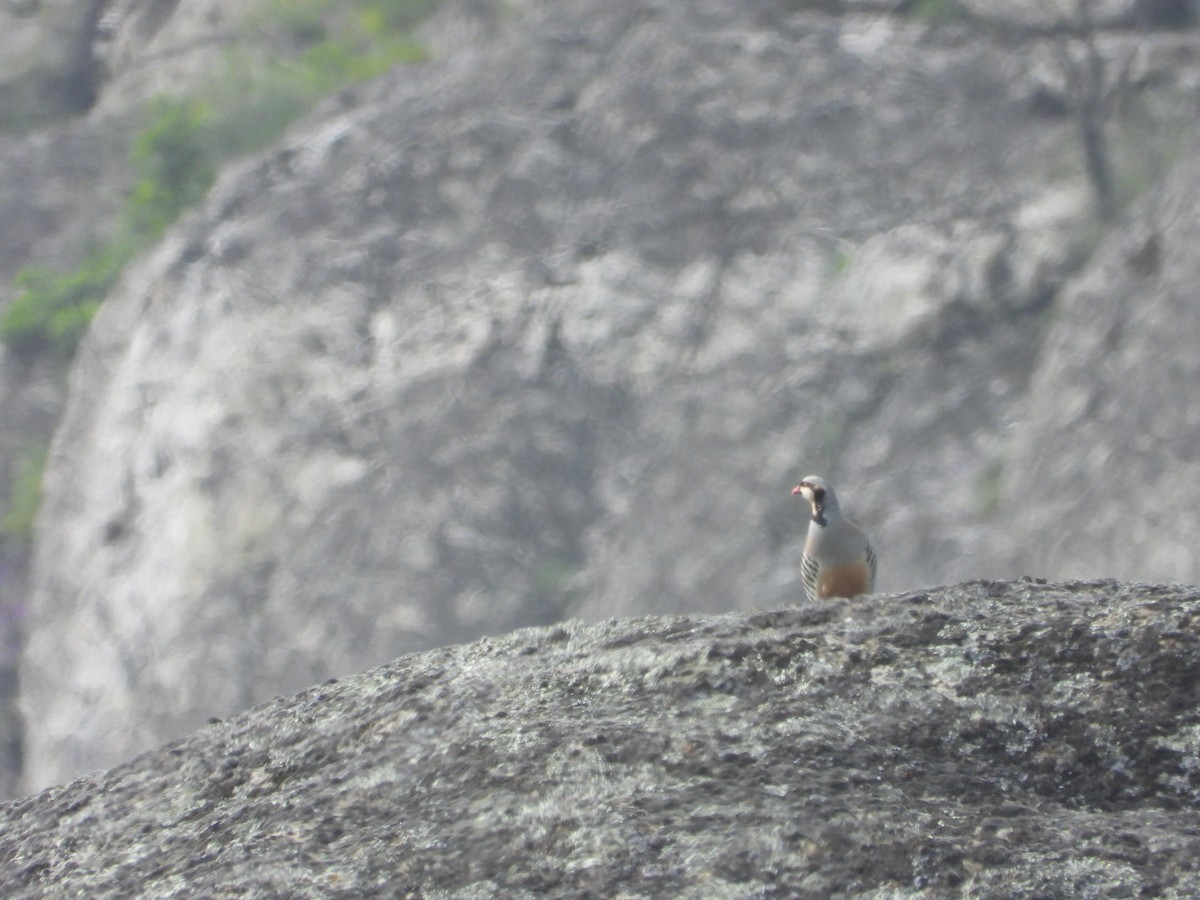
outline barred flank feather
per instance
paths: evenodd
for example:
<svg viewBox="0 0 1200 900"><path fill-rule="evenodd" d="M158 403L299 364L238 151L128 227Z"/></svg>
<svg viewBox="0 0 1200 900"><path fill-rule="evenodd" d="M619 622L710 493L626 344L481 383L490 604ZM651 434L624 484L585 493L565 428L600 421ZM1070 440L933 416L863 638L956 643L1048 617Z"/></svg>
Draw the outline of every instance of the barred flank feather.
<svg viewBox="0 0 1200 900"><path fill-rule="evenodd" d="M817 588L819 572L820 567L816 560L806 554L802 557L801 572L807 597L810 602L815 602L818 598L818 593Z"/></svg>

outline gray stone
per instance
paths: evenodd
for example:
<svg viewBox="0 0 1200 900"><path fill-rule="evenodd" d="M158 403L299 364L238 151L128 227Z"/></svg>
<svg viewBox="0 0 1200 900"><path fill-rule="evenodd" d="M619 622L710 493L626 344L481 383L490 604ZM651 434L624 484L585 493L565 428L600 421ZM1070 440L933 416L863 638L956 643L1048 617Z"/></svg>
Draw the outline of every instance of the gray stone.
<svg viewBox="0 0 1200 900"><path fill-rule="evenodd" d="M275 700L120 766L0 807L0 889L6 897L79 896L827 897L1194 896L1200 888L1200 842L1194 816L1200 793L1200 726L1195 699L1200 676L1200 591L1190 588L1095 582L1060 584L972 582L955 587L798 608L563 624L404 657L382 668Z"/></svg>
<svg viewBox="0 0 1200 900"><path fill-rule="evenodd" d="M96 0L9 0L0 5L0 23L4 52L0 54L0 130L18 129L38 121L89 108L94 100L96 88L94 58L91 48L91 35L101 3Z"/></svg>
<svg viewBox="0 0 1200 900"><path fill-rule="evenodd" d="M849 515L869 526L881 556L882 590L1024 572L1005 535L1001 484L1023 498L1010 457L1011 426L1025 413L1053 298L1080 265L1092 226L1071 123L1029 109L1025 67L1035 48L888 15L830 15L766 0L611 3L571 0L525 7L489 40L419 72L407 68L333 99L275 149L227 169L207 203L126 274L81 349L47 475L22 684L31 788L110 764L255 701L418 649L563 617L717 610L795 601L802 513L787 494L794 477L814 470L835 479ZM454 20L463 34L478 34L487 8ZM1180 78L1158 99L1187 96Z"/></svg>
<svg viewBox="0 0 1200 900"><path fill-rule="evenodd" d="M1029 395L1005 458L1003 532L1015 536L1039 534L1039 541L1008 540L1015 564L1028 570L1129 578L1148 570L1169 579L1199 580L1195 550L1200 519L1193 486L1200 482L1200 404L1192 387L1200 382L1200 360L1195 351L1200 324L1195 291L1200 279L1200 264L1192 250L1200 238L1200 222L1194 214L1200 161L1189 155L1134 213L1135 224L1112 235L1098 250L1088 270L1065 291L1049 331Z"/></svg>

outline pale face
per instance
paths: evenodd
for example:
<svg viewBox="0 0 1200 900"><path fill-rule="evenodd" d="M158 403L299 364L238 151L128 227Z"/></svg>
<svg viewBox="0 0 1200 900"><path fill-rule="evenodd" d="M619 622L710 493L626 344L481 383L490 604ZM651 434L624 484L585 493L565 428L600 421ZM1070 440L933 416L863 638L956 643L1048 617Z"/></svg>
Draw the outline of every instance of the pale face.
<svg viewBox="0 0 1200 900"><path fill-rule="evenodd" d="M800 496L811 505L815 515L818 505L824 500L826 493L826 487L823 481L817 478L806 478L792 490L792 496Z"/></svg>

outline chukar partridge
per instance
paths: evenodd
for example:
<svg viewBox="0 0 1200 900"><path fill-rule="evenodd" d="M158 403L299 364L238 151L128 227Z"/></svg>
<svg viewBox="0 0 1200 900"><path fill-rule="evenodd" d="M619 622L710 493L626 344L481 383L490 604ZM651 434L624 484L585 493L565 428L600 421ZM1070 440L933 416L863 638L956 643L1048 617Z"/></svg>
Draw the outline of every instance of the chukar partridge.
<svg viewBox="0 0 1200 900"><path fill-rule="evenodd" d="M876 577L877 559L866 533L842 515L833 489L822 477L810 476L803 479L792 491L792 496L801 496L811 505L812 515L803 552L801 571L808 599L812 601L834 597L848 598L873 592Z"/></svg>

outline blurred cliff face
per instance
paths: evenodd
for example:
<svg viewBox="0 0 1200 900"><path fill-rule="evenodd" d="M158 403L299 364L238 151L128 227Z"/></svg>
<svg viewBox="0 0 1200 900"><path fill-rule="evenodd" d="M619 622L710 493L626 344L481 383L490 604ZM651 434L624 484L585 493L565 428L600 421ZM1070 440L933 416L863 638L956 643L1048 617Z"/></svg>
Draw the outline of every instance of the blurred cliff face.
<svg viewBox="0 0 1200 900"><path fill-rule="evenodd" d="M880 591L1019 573L1191 579L1190 525L1154 530L1158 509L1190 509L1186 452L1193 414L1186 361L1163 368L1190 339L1193 317L1179 308L1194 277L1175 236L1188 233L1189 148L1168 126L1187 103L1186 32L1097 42L1124 113L1103 121L1128 218L1115 226L1097 219L1067 79L1053 66L1091 51L1038 35L1000 46L972 24L716 0L687 4L568 2L500 18L491 7L448 4L424 26L429 46L460 49L344 90L263 152L226 164L204 203L127 266L75 355L64 414L46 468L22 672L31 786L106 764L257 700L421 648L554 619L800 603L799 543L805 520L786 494L797 476L814 471L836 478L845 512L870 530L880 555ZM1141 488L1093 514L1099 483L1134 458ZM124 54L188 31L173 12L139 45L132 30L107 39ZM71 134L128 108L112 93ZM146 95L145 68L127 82L130 97Z"/></svg>

